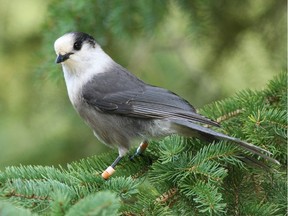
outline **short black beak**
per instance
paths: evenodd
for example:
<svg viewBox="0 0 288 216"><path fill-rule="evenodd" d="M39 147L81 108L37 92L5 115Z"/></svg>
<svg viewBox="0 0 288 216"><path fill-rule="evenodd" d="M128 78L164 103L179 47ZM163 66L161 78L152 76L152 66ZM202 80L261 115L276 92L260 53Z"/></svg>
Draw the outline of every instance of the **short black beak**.
<svg viewBox="0 0 288 216"><path fill-rule="evenodd" d="M68 58L69 60L69 56L74 53L68 53L63 55L60 54L58 55L55 62L58 64L59 63L61 63L67 60Z"/></svg>

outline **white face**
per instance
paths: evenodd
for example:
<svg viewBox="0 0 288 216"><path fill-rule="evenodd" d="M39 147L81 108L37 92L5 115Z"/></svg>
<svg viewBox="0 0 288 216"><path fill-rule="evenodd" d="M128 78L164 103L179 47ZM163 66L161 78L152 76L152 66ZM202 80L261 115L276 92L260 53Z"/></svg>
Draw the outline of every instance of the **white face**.
<svg viewBox="0 0 288 216"><path fill-rule="evenodd" d="M54 48L57 55L56 63L61 63L66 81L67 81L69 77L77 77L78 83L81 76L81 81L85 82L88 78L93 76L97 74L106 72L109 67L113 64L113 60L106 54L96 42L93 37L85 33L77 32L71 32L73 33L68 33L57 39L54 44Z"/></svg>
<svg viewBox="0 0 288 216"><path fill-rule="evenodd" d="M54 48L57 55L62 54L60 55L64 55L68 53L73 51L73 45L75 41L74 35L70 33L68 33L57 39L54 44Z"/></svg>
<svg viewBox="0 0 288 216"><path fill-rule="evenodd" d="M54 44L54 48L57 55L57 59L56 62L68 66L75 66L75 64L84 63L93 59L93 55L95 55L95 50L97 49L98 45L92 37L86 34L82 33L67 33L61 37L56 40Z"/></svg>

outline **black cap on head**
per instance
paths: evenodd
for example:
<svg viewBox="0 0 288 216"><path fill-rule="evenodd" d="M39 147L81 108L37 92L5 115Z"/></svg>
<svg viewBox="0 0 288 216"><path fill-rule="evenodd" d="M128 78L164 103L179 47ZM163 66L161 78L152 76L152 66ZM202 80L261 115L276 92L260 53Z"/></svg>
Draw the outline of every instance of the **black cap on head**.
<svg viewBox="0 0 288 216"><path fill-rule="evenodd" d="M96 42L94 38L88 34L87 33L79 32L73 32L75 38L75 42L73 46L74 50L79 50L81 49L84 42L88 42L90 44L94 47L95 47Z"/></svg>

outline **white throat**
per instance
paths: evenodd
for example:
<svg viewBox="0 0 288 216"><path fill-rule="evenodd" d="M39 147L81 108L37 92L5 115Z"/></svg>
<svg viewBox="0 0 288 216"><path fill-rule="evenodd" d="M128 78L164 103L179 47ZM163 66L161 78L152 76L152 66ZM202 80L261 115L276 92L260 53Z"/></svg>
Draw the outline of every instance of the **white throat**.
<svg viewBox="0 0 288 216"><path fill-rule="evenodd" d="M90 52L88 56L84 59L80 59L76 57L71 56L71 58L63 63L62 64L63 71L66 84L69 98L73 105L80 99L81 95L81 90L83 86L97 74L104 73L112 66L114 61L102 50L99 45L93 52Z"/></svg>

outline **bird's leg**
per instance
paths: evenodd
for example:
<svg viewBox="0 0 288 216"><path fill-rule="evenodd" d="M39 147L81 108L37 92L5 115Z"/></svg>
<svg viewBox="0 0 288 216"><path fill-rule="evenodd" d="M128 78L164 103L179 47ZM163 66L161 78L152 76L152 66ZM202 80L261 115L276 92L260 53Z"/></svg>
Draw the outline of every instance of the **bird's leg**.
<svg viewBox="0 0 288 216"><path fill-rule="evenodd" d="M115 167L120 161L123 157L124 156L119 156L122 154L120 154L112 164L102 173L102 177L106 180L115 172ZM130 157L130 160L133 160L133 158L140 155L145 151L148 146L148 142L147 140L143 140L145 141L141 142L134 155Z"/></svg>
<svg viewBox="0 0 288 216"><path fill-rule="evenodd" d="M116 159L111 165L112 166L110 166L103 172L101 176L106 180L115 172L115 168L114 170L115 166L120 162L120 160L124 157L119 155Z"/></svg>
<svg viewBox="0 0 288 216"><path fill-rule="evenodd" d="M133 160L134 158L135 157L142 154L146 149L148 146L148 142L149 141L145 140L141 142L135 153L135 154L130 157L130 160Z"/></svg>

